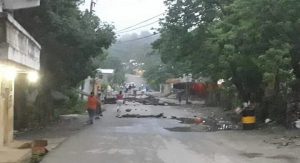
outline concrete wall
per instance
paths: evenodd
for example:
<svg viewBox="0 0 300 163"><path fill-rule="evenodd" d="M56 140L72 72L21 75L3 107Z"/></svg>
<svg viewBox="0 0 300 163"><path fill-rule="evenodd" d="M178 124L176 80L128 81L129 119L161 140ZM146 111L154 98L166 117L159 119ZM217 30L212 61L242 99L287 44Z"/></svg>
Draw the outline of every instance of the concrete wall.
<svg viewBox="0 0 300 163"><path fill-rule="evenodd" d="M101 80L103 83L110 84L109 81L110 78L113 77L114 74L110 74L105 73L101 74L103 75Z"/></svg>
<svg viewBox="0 0 300 163"><path fill-rule="evenodd" d="M162 89L163 93L162 91L163 95L167 95L171 93L173 88L173 84L164 84L162 85L163 89L163 91Z"/></svg>
<svg viewBox="0 0 300 163"><path fill-rule="evenodd" d="M40 0L3 0L4 2L4 6L2 6L6 9L14 10L17 9L26 8L35 7L40 5Z"/></svg>
<svg viewBox="0 0 300 163"><path fill-rule="evenodd" d="M94 79L89 76L89 77L84 80L83 83L79 89L83 92L85 92L88 96L92 90L93 91L94 91L96 95L101 89L101 80L97 79L96 80L94 84ZM87 100L87 96L86 95L82 95L82 93L79 94L79 95L83 100Z"/></svg>
<svg viewBox="0 0 300 163"><path fill-rule="evenodd" d="M83 84L79 87L81 88L79 88L81 92L83 92L87 94L89 94L92 89L91 78L89 75L88 78L86 78L83 82ZM87 96L86 96L81 93L79 93L79 97L84 100L87 100Z"/></svg>
<svg viewBox="0 0 300 163"><path fill-rule="evenodd" d="M13 122L14 116L13 112L14 108L14 94L13 81L7 81L0 77L0 147L3 146L4 146L12 142L13 140Z"/></svg>
<svg viewBox="0 0 300 163"><path fill-rule="evenodd" d="M0 50L0 59L2 62L4 61L21 66L27 67L31 69L39 70L40 68L40 52L41 48L39 44L27 33L25 29L18 24L9 14L1 13L0 16L0 45L1 43Z"/></svg>

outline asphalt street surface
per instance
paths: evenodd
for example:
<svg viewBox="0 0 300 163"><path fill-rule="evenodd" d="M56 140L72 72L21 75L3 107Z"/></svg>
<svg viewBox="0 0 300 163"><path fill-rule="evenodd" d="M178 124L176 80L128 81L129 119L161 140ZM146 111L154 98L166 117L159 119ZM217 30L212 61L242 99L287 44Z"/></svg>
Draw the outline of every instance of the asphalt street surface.
<svg viewBox="0 0 300 163"><path fill-rule="evenodd" d="M108 163L140 163L144 162L149 163L240 163L295 163L299 162L299 148L293 149L282 148L278 149L273 145L263 143L264 135L257 135L251 131L229 131L207 132L174 132L164 129L169 127L184 126L177 121L167 118L116 118L117 113L115 105L106 105L106 111L103 118L99 120L94 124L68 139L55 150L51 152L44 158L43 163L91 163L95 162ZM168 106L156 106L137 104L131 104L122 106L122 113L125 114L125 109L132 108L132 112L144 112L144 114L156 114L162 109L166 116L177 115L189 116L190 113L183 109L175 108Z"/></svg>
<svg viewBox="0 0 300 163"><path fill-rule="evenodd" d="M106 110L103 117L94 124L69 138L55 150L50 152L41 163L140 163L296 163L300 162L299 158L300 148L278 148L272 144L268 144L264 142L268 135L258 134L254 131L245 131L241 130L209 132L184 132L179 130L175 132L164 128L185 127L186 124L182 124L175 120L168 117L173 116L192 117L192 113L185 108L173 106L159 106L145 105L134 103L128 103L128 105L123 105L121 109L121 114L126 114L126 109L131 109L131 114L142 114L147 115L163 113L168 118L117 118L116 105L105 105ZM145 83L142 78L134 75L126 75L128 83L134 81L138 85Z"/></svg>

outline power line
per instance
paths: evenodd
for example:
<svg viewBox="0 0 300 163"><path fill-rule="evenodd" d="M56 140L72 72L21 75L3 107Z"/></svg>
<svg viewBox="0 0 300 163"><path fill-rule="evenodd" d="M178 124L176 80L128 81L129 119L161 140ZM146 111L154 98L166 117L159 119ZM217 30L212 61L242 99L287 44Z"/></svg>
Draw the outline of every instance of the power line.
<svg viewBox="0 0 300 163"><path fill-rule="evenodd" d="M160 21L158 20L156 21L155 21L151 23L141 26L139 26L139 27L128 30L119 32L116 33L118 34L125 33L139 29L145 27L156 23Z"/></svg>
<svg viewBox="0 0 300 163"><path fill-rule="evenodd" d="M136 24L125 28L117 31L115 32L120 32L134 27L141 24L153 19L158 17L164 14L166 12L162 12L164 13L161 13L155 16L140 22Z"/></svg>
<svg viewBox="0 0 300 163"><path fill-rule="evenodd" d="M160 33L155 33L153 34L139 38L134 39L130 40L127 40L115 43L118 44L130 42L136 41L148 38L152 37L159 34Z"/></svg>

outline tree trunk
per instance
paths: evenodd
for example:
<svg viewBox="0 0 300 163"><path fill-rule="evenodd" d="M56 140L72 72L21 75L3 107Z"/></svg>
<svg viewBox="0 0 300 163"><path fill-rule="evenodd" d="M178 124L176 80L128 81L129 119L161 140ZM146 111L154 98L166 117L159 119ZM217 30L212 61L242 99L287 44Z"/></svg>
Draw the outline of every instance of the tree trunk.
<svg viewBox="0 0 300 163"><path fill-rule="evenodd" d="M295 121L299 119L300 117L300 45L298 44L295 44L295 45L291 52L292 54L292 61L293 71L296 77L296 79L294 83L292 85L292 92L288 101L286 115L286 124L288 128L295 128ZM300 42L300 40L295 41L298 43Z"/></svg>

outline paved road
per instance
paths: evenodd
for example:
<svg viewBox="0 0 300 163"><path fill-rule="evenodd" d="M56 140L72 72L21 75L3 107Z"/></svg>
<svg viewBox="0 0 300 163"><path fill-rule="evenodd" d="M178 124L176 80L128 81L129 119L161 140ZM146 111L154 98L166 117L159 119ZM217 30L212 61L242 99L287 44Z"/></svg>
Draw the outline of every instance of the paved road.
<svg viewBox="0 0 300 163"><path fill-rule="evenodd" d="M276 146L264 143L265 135L257 135L252 132L236 131L204 132L172 132L164 129L165 127L184 126L174 120L168 119L116 118L116 109L114 105L106 105L107 110L101 120L99 120L93 125L66 140L62 145L45 157L43 163L116 163L297 163L300 151L299 148L292 149L288 148L281 148L277 149ZM153 114L162 111L167 115L176 115L189 116L190 113L186 110L168 106L148 106L133 104L122 107L123 113L125 108L131 108L140 112L146 112L143 114Z"/></svg>
<svg viewBox="0 0 300 163"><path fill-rule="evenodd" d="M141 84L145 85L146 83L146 81L144 79L137 75L127 74L126 73L126 77L125 75L127 82L133 82L137 85L135 86L140 86Z"/></svg>

